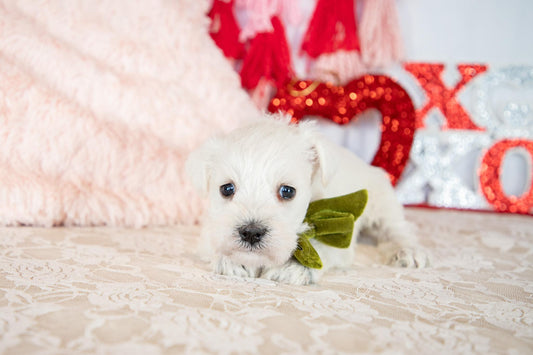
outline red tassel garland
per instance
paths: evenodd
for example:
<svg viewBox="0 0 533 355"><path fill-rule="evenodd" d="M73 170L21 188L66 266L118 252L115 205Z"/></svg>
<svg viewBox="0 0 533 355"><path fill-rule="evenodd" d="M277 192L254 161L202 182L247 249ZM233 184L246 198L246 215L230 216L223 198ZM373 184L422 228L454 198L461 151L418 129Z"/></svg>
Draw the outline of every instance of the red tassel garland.
<svg viewBox="0 0 533 355"><path fill-rule="evenodd" d="M289 48L286 38L284 28L278 17L274 16L272 20L273 31L259 33L251 40L249 49L243 61L242 69L240 73L242 86L247 89L252 89L257 86L261 78L274 81L277 87L283 86L288 80L294 76Z"/></svg>
<svg viewBox="0 0 533 355"><path fill-rule="evenodd" d="M360 47L359 41L357 35L355 16L354 0L318 0L315 10L304 37L301 49L305 52L312 58L316 58L322 54L332 53L338 50L355 50L359 51Z"/></svg>
<svg viewBox="0 0 533 355"><path fill-rule="evenodd" d="M233 10L233 0L226 1L218 0L214 0L212 7L207 16L211 18L210 35L220 49L221 48L224 54L227 58L240 59L244 56L244 45L239 40L240 29L236 21Z"/></svg>

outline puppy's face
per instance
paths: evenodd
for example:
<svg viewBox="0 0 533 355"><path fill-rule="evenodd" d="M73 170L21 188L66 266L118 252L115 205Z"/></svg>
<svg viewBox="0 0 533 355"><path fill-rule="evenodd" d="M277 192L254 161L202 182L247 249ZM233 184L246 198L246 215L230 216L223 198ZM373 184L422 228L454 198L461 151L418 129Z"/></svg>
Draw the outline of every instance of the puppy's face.
<svg viewBox="0 0 533 355"><path fill-rule="evenodd" d="M317 172L317 157L316 150L308 133L310 129L272 120L240 129L223 138L209 141L191 156L188 163L188 169L195 184L208 195L209 207L204 220L202 234L218 255L225 255L236 263L252 267L281 265L289 259L297 245L298 233L304 229L302 224L311 196L312 181Z"/></svg>

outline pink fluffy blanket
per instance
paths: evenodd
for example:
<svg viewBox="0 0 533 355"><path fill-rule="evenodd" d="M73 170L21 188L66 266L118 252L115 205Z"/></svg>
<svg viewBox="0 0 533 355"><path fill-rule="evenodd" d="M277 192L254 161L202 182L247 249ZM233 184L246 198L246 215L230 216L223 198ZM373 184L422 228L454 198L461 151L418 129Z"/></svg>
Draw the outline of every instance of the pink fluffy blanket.
<svg viewBox="0 0 533 355"><path fill-rule="evenodd" d="M66 0L62 1L8 0L0 2L0 225L112 225L137 226L194 222L202 209L202 203L193 192L183 172L184 161L190 150L209 135L231 129L257 113L247 95L240 87L238 77L208 36L207 0L126 2L119 0Z"/></svg>

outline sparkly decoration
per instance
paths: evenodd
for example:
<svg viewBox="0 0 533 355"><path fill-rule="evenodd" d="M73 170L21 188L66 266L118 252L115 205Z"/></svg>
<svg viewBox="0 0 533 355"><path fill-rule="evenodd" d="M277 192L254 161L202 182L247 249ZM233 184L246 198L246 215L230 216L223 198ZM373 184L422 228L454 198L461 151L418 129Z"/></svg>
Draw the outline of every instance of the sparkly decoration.
<svg viewBox="0 0 533 355"><path fill-rule="evenodd" d="M533 67L523 66L511 66L496 70L492 70L472 84L472 117L478 124L483 125L492 136L492 143L480 160L482 161L479 171L480 190L493 208L500 212L523 213L533 214L533 149ZM529 183L529 191L520 196L507 196L504 191L500 179L502 172L502 161L505 155L511 150L521 152L529 165L528 174L525 181Z"/></svg>
<svg viewBox="0 0 533 355"><path fill-rule="evenodd" d="M472 83L473 100L471 106L472 118L494 136L496 140L508 138L533 138L533 67L519 66L512 66L490 71Z"/></svg>
<svg viewBox="0 0 533 355"><path fill-rule="evenodd" d="M294 80L279 89L269 106L271 112L284 111L292 115L295 122L307 115L325 117L339 124L347 124L358 114L368 109L375 108L381 112L382 118L380 143L372 164L382 167L389 173L401 203L444 208L486 210L510 213L533 214L533 79L533 68L518 66L488 71L485 65L462 64L457 66L462 79L452 89L444 86L441 76L445 66L441 64L407 64L406 69L417 78L428 99L418 111L414 110L411 100L401 85L386 76L366 75L343 86L314 81ZM506 193L510 189L516 192L522 178L506 172L507 178L501 181L504 157L508 154L521 153L527 163L526 186L516 196ZM439 109L445 119L445 124L440 128L433 125L425 126L424 120L428 112L434 108ZM461 90L461 102L457 96ZM485 73L473 80L479 73Z"/></svg>
<svg viewBox="0 0 533 355"><path fill-rule="evenodd" d="M471 114L464 126L474 121L477 128L465 129L451 129L449 121L446 129L438 129L434 126L417 128L408 164L402 178L396 186L397 194L403 203L445 208L487 210L511 213L533 214L533 105L533 68L520 66L511 67L488 71L466 87L463 96L465 107ZM511 153L521 153L527 162L527 171L525 192L520 196L511 196L506 194L501 181L504 156ZM522 177L512 180L516 175L509 171L506 183L516 188ZM468 68L469 64L458 67Z"/></svg>
<svg viewBox="0 0 533 355"><path fill-rule="evenodd" d="M404 175L396 187L398 197L402 203L414 205L428 205L433 207L446 208L473 209L485 209L489 207L484 197L480 194L475 181L475 162L481 151L491 145L491 139L487 133L478 131L456 130L439 131L426 129L419 129L416 133L410 155L409 163L406 168ZM460 172L466 169L468 173L466 177Z"/></svg>
<svg viewBox="0 0 533 355"><path fill-rule="evenodd" d="M520 196L507 196L503 190L500 181L501 167L504 156L508 150L519 147L525 149L529 154L532 162L533 160L533 141L529 140L518 139L512 140L507 139L498 142L489 149L483 157L479 175L482 191L487 200L497 211L502 212L521 213L525 214L529 213L533 213L533 184L530 183L529 191ZM533 164L530 164L529 181L533 175Z"/></svg>
<svg viewBox="0 0 533 355"><path fill-rule="evenodd" d="M472 122L468 115L456 98L459 91L470 81L479 74L485 72L488 68L484 65L465 64L456 66L461 76L461 80L457 83L453 89L447 88L443 82L441 76L444 69L444 64L413 63L407 63L403 67L412 74L416 78L428 97L428 101L422 108L417 110L416 123L416 128L424 128L424 120L429 110L433 108L438 108L445 118L447 122L442 129L456 129L483 130Z"/></svg>
<svg viewBox="0 0 533 355"><path fill-rule="evenodd" d="M402 87L389 77L381 75L366 75L343 86L336 86L330 83L300 80L292 81L285 86L279 89L275 97L270 101L269 111L276 112L280 110L292 115L294 121L298 121L307 115L319 116L330 119L339 124L347 124L358 114L368 109L375 108L382 114L381 141L372 164L383 168L388 172L393 184L397 182L407 162L413 139L414 133L415 111L410 97Z"/></svg>

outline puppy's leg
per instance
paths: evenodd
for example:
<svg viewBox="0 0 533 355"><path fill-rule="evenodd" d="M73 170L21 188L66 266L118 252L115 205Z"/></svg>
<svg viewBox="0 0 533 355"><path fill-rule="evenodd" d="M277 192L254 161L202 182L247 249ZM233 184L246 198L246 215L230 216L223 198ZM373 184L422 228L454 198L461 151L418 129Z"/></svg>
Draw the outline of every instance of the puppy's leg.
<svg viewBox="0 0 533 355"><path fill-rule="evenodd" d="M310 240L313 246L319 255L322 261L323 269L311 269L300 264L296 259L292 258L283 265L276 267L265 268L261 274L260 277L284 283L299 285L305 285L315 283L319 280L325 271L332 268L341 267L346 267L352 264L355 251L356 238L359 231L359 223L355 222L354 235L351 247L344 249L334 248L313 239Z"/></svg>
<svg viewBox="0 0 533 355"><path fill-rule="evenodd" d="M296 259L292 258L284 264L280 266L265 268L259 277L283 283L297 285L305 285L317 282L319 277L319 271L314 269L309 268L301 265Z"/></svg>
<svg viewBox="0 0 533 355"><path fill-rule="evenodd" d="M365 213L365 222L364 233L368 234L376 239L378 248L385 259L385 263L396 267L419 268L430 266L430 259L424 250L419 246L414 226L405 219L403 207L397 200L393 189L387 180L380 183L380 188L370 191L368 209Z"/></svg>
<svg viewBox="0 0 533 355"><path fill-rule="evenodd" d="M378 242L378 248L385 259L385 263L395 267L416 268L423 268L430 265L430 260L426 252L419 246L412 227L404 220L402 225L401 223L390 226L386 225L388 220L384 220L383 225L376 229L376 235L379 235Z"/></svg>
<svg viewBox="0 0 533 355"><path fill-rule="evenodd" d="M259 272L258 268L254 268L246 267L242 265L235 263L225 256L222 256L215 265L215 273L228 276L243 277L247 277L254 278L258 276Z"/></svg>

